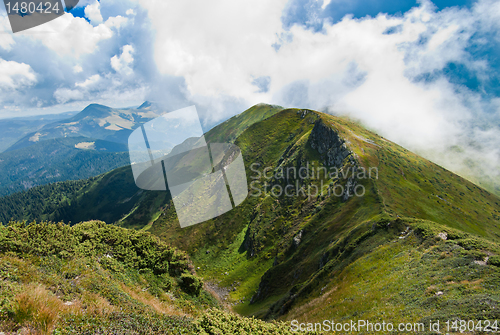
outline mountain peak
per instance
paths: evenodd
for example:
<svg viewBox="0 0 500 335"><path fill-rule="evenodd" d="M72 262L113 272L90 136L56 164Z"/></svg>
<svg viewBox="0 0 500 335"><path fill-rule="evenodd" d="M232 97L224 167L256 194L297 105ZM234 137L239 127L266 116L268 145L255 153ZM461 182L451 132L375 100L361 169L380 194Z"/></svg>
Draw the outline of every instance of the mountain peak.
<svg viewBox="0 0 500 335"><path fill-rule="evenodd" d="M104 113L105 115L109 114L112 110L113 109L107 106L94 103L89 105L79 113L73 117L73 119L78 120L88 116L97 117L102 117Z"/></svg>
<svg viewBox="0 0 500 335"><path fill-rule="evenodd" d="M140 105L137 109L145 109L152 106L152 103L149 101L145 101L142 105L141 103L141 107Z"/></svg>

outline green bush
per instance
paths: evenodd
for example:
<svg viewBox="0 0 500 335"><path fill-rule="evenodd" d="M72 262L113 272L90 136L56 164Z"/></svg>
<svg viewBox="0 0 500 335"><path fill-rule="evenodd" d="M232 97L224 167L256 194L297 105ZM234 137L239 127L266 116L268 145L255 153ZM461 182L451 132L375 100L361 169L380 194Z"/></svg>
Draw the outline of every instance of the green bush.
<svg viewBox="0 0 500 335"><path fill-rule="evenodd" d="M272 321L274 322L267 322L252 318L246 318L227 312L216 309L208 309L199 320L195 321L195 326L198 334L203 335L228 334L251 335L289 335L298 333L291 331L290 323ZM315 332L308 332L308 334L318 334Z"/></svg>
<svg viewBox="0 0 500 335"><path fill-rule="evenodd" d="M468 250L478 250L486 248L486 245L481 241L477 239L469 238L465 238L467 239L458 240L457 243L465 249Z"/></svg>
<svg viewBox="0 0 500 335"><path fill-rule="evenodd" d="M203 286L203 282L197 277L189 273L184 273L180 276L181 282L181 286L185 292L186 292L193 295L199 295L200 291Z"/></svg>
<svg viewBox="0 0 500 335"><path fill-rule="evenodd" d="M461 250L461 255L465 257L468 256L472 257L476 260L483 260L487 255L486 253L478 250Z"/></svg>
<svg viewBox="0 0 500 335"><path fill-rule="evenodd" d="M500 267L500 256L491 256L488 260L488 264L498 267Z"/></svg>
<svg viewBox="0 0 500 335"><path fill-rule="evenodd" d="M169 276L182 278L184 272L189 272L191 268L190 261L186 253L165 244L157 237L147 232L126 229L99 221L89 221L72 226L62 223L43 222L39 223L11 222L6 226L0 225L0 253L11 253L19 257L29 256L46 257L51 256L61 259L68 259L80 257L96 258L103 268L111 270L117 273L123 273L126 267L151 273L151 290L154 295L161 294L160 290L167 290L171 288L173 282ZM181 281L186 283L183 287L191 294L199 294L202 284L201 280L192 276Z"/></svg>

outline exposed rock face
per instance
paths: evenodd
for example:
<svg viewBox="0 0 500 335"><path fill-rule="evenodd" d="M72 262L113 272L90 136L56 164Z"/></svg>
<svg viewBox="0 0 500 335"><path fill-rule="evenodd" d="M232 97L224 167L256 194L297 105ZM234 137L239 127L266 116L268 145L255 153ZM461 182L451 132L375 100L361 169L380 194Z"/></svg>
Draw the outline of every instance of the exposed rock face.
<svg viewBox="0 0 500 335"><path fill-rule="evenodd" d="M312 148L317 150L323 160L323 164L328 167L334 167L341 170L348 162L351 166L350 170L347 168L347 176L343 195L342 196L343 201L347 201L355 192L355 188L357 184L356 175L358 164L352 151L350 151L345 142L336 131L327 125L320 119L318 119L315 124L309 138L309 142Z"/></svg>
<svg viewBox="0 0 500 335"><path fill-rule="evenodd" d="M338 133L323 123L323 122L320 118L315 124L309 138L310 145L320 153L323 160L323 164L327 166L340 168L345 158L353 154L347 147L344 140L339 137Z"/></svg>
<svg viewBox="0 0 500 335"><path fill-rule="evenodd" d="M357 184L357 182L355 176L351 176L353 177L349 177L346 184L344 193L342 197L343 201L347 201L349 198L349 197L353 196L355 192L355 188Z"/></svg>
<svg viewBox="0 0 500 335"><path fill-rule="evenodd" d="M329 252L325 252L327 253L323 254L321 258L319 263L319 267L320 269L324 267L328 261L330 257L330 256Z"/></svg>

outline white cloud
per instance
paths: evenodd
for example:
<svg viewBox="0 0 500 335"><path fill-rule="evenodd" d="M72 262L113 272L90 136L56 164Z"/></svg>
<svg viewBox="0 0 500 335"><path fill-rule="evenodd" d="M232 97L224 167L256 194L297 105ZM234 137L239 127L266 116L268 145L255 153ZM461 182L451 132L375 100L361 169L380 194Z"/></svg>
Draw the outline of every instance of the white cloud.
<svg viewBox="0 0 500 335"><path fill-rule="evenodd" d="M112 57L110 62L113 69L117 72L124 73L122 74L128 75L132 74L132 70L130 66L133 63L134 59L133 57L134 49L132 45L125 45L122 49L122 54L119 56L116 55Z"/></svg>
<svg viewBox="0 0 500 335"><path fill-rule="evenodd" d="M0 88L5 89L9 89L11 90L21 88L19 87L29 86L37 82L36 76L30 65L24 63L20 63L13 61L7 61L1 58L0 59Z"/></svg>
<svg viewBox="0 0 500 335"><path fill-rule="evenodd" d="M79 73L83 72L83 68L79 65L75 65L73 68L73 72L75 73Z"/></svg>
<svg viewBox="0 0 500 335"><path fill-rule="evenodd" d="M126 24L128 22L128 18L119 15L117 16L108 18L104 24L109 28L115 27L116 29L120 29L122 25Z"/></svg>
<svg viewBox="0 0 500 335"><path fill-rule="evenodd" d="M83 18L74 17L70 14L66 14L56 19L44 24L19 33L19 35L35 41L40 41L48 48L54 51L61 56L65 56L69 55L78 58L83 55L93 53L97 50L99 42L109 39L113 36L113 31L105 24L100 24L94 27Z"/></svg>
<svg viewBox="0 0 500 335"><path fill-rule="evenodd" d="M76 83L75 86L78 87L86 89L91 89L95 87L100 81L101 80L101 76L98 74L94 74L96 75L93 75L84 81L85 82Z"/></svg>
<svg viewBox="0 0 500 335"><path fill-rule="evenodd" d="M60 88L55 91L54 96L57 99L58 103L63 104L69 101L76 101L80 100L84 98L84 95L82 91L78 90L73 90L65 88Z"/></svg>
<svg viewBox="0 0 500 335"><path fill-rule="evenodd" d="M281 12L287 0L270 1L264 0L248 0L240 1L224 0L216 2L198 1L157 1L139 0L140 4L148 10L155 30L155 61L162 74L184 77L191 97L206 96L229 96L239 99L243 98L252 101L269 101L270 95L255 93L259 89L252 84L253 78L267 75L270 67L268 63L275 58L275 52L272 46L277 40L276 33L281 31ZM213 115L220 118L227 116L228 111L219 110L220 115Z"/></svg>
<svg viewBox="0 0 500 335"><path fill-rule="evenodd" d="M86 17L90 20L92 24L99 24L103 22L103 18L100 11L100 3L96 0L95 1L95 2L91 4L86 6L84 10L85 14Z"/></svg>

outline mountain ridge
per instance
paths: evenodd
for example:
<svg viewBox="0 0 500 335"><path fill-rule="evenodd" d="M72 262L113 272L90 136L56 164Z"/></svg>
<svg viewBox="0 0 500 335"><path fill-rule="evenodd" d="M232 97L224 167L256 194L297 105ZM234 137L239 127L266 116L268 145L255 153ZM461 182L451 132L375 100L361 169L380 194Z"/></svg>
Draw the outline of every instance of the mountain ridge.
<svg viewBox="0 0 500 335"><path fill-rule="evenodd" d="M79 113L67 119L61 120L45 125L40 129L34 132L28 134L9 147L6 151L11 151L29 146L37 142L49 139L68 137L76 137L80 136L126 144L128 137L132 131L140 125L164 113L154 109L149 106L140 108L117 109L98 104L90 104Z"/></svg>
<svg viewBox="0 0 500 335"><path fill-rule="evenodd" d="M52 114L22 117L17 117L0 119L0 153L7 149L20 139L27 134L37 130L47 124L52 123L55 121L68 118L76 114L76 112L67 112L59 114Z"/></svg>
<svg viewBox="0 0 500 335"><path fill-rule="evenodd" d="M76 221L107 216L111 222L128 227L147 230L164 241L187 252L192 258L199 275L230 290L228 298L238 313L268 319L311 316L315 321L325 317L321 303L327 300L339 318L355 318L362 314L379 319L386 313L398 320L404 320L404 314L395 311L414 311L415 321L452 318L458 314L462 317L500 317L500 296L494 283L500 281L497 258L500 254L500 199L489 192L429 161L369 131L347 117L337 117L306 109L282 109L270 106L256 106L219 125L206 134L207 142L230 141L241 147L251 194L240 206L216 218L191 227L180 228L169 193L137 190L128 166L86 181L86 185L76 184L61 207L45 206L50 219L57 220L70 213ZM61 187L41 188L6 198L2 210L8 212L17 204L31 208L31 213L42 212L29 197L40 191L39 198L60 196L64 182ZM352 285L362 285L367 292L376 287L392 294L388 301L376 294L358 295ZM376 281L368 284L371 262L379 267L382 288ZM342 284L342 278L346 278L345 292L351 292L340 300L328 300L326 294L337 297L342 295L336 291ZM399 255L411 260L412 266L406 268ZM397 271L406 275L409 281L406 288ZM279 174L280 167L283 171L298 171L290 176ZM490 295L488 308L482 301L484 294ZM444 290L444 296L436 297L437 290ZM377 174L365 174L376 166ZM479 279L484 280L473 287L469 284ZM353 306L353 301L364 301L363 305ZM252 119L257 115L266 115L261 119ZM391 280L398 285L390 287Z"/></svg>

